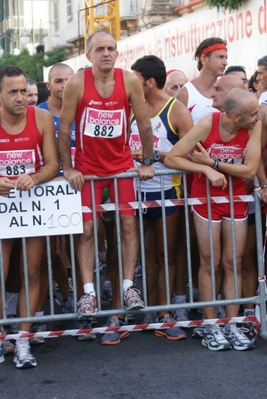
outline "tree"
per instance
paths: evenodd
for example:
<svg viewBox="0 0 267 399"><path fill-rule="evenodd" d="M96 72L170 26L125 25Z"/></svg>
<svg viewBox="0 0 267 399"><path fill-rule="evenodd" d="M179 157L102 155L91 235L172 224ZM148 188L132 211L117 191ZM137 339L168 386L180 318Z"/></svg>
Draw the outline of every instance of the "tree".
<svg viewBox="0 0 267 399"><path fill-rule="evenodd" d="M32 55L31 56L26 48L22 50L19 55L5 54L0 59L0 68L7 65L16 65L20 67L24 72L26 76L36 81L36 82L43 81L43 66L49 66L59 62L63 62L67 59L65 47L61 46L58 46L47 52L40 52Z"/></svg>
<svg viewBox="0 0 267 399"><path fill-rule="evenodd" d="M238 9L242 4L242 3L247 0L205 0L205 2L209 7L213 8L217 8L218 11L225 10L229 10L230 12Z"/></svg>

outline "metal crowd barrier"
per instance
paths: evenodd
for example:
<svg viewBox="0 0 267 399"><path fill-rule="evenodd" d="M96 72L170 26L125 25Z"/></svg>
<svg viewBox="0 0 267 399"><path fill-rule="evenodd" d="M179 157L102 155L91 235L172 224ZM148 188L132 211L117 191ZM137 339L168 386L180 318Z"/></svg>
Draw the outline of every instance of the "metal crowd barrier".
<svg viewBox="0 0 267 399"><path fill-rule="evenodd" d="M188 194L186 179L183 177L183 198L179 200L161 200L145 202L140 200L140 188L138 182L138 174L134 172L127 172L119 175L108 177L108 179L114 179L115 191L115 203L103 204L97 206L93 205L91 210L93 216L95 247L95 284L98 300L98 312L94 315L98 317L108 317L112 315L128 314L123 305L123 296L121 288L120 301L121 305L120 309L107 309L101 303L101 278L98 259L98 241L96 211L114 211L117 237L118 263L120 287L122 287L123 274L122 267L122 255L120 235L120 220L119 211L121 207L139 209L140 249L140 257L142 268L141 292L146 308L130 313L139 314L144 314L148 312L169 311L171 312L181 308L186 309L193 309L220 305L224 306L236 304L244 305L248 303L254 303L257 309L257 319L260 324L260 335L267 339L266 316L266 285L264 268L263 249L262 219L260 199L256 189L252 195L236 197L233 194L231 176L229 180L230 188L230 197L220 197L220 202L230 202L231 216L235 297L230 300L216 298L215 279L214 269L211 267L212 285L212 300L207 302L194 302L193 295L192 269L190 235L190 205L200 203L208 203L209 220L211 213L211 205L214 200L209 194L209 184L207 184L207 197L198 199L190 198ZM144 233L142 218L142 209L148 206L157 207L162 206L164 252L166 285L166 297L171 298L169 286L168 257L166 223L166 206L183 206L183 211L185 215L185 228L187 252L188 286L189 301L184 304L175 304L168 298L165 305L157 306L148 306L148 295L147 290ZM258 294L248 298L238 297L235 251L235 234L233 212L233 205L235 201L255 202L256 239L258 286ZM56 314L53 295L54 286L51 257L50 237L46 236L46 241L49 288L49 311L42 317L30 317L30 311L26 249L26 239L22 236L22 252L25 281L27 317L7 318L2 250L2 240L0 240L0 272L2 307L3 317L0 322L3 327L7 324L26 322L47 322L77 319L77 307L74 313L62 314ZM136 178L138 195L139 200L133 203L121 204L118 194L118 179ZM106 332L106 327L96 327L88 330L78 330L73 329L57 331L50 331L42 333L28 334L29 337L33 336L54 337L66 335L79 335L83 332L91 332L102 333ZM70 235L70 259L72 274L74 304L77 304L76 274L74 235ZM138 324L119 327L109 328L109 331L136 330L163 328L160 323L154 323L147 325ZM164 324L164 328L173 326L186 327L192 327L207 324L205 320L192 320L183 322ZM180 173L185 178L185 172L170 169L155 172L160 176L162 198L164 198L164 175ZM85 179L90 181L90 187L93 200L95 195L94 188L94 181L106 179L97 177L85 176ZM209 221L211 259L214 258L211 221ZM9 334L3 338L8 339L17 338L18 334L13 335ZM245 317L236 317L235 322L242 322ZM217 323L218 319L211 319L209 323ZM225 322L230 320L225 318ZM257 182L255 178L255 186Z"/></svg>

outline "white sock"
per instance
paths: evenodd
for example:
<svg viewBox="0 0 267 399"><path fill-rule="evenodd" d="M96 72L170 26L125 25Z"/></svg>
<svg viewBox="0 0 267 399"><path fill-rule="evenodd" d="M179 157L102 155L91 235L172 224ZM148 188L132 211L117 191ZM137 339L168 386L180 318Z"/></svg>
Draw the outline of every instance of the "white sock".
<svg viewBox="0 0 267 399"><path fill-rule="evenodd" d="M133 282L132 280L124 279L123 282L123 292L125 292L128 288L133 286Z"/></svg>
<svg viewBox="0 0 267 399"><path fill-rule="evenodd" d="M83 285L84 293L89 294L93 295L91 296L96 296L96 293L94 288L94 284L92 283L87 283Z"/></svg>
<svg viewBox="0 0 267 399"><path fill-rule="evenodd" d="M174 295L174 302L175 304L184 303L186 302L186 295Z"/></svg>
<svg viewBox="0 0 267 399"><path fill-rule="evenodd" d="M17 308L19 293L7 292L6 293L6 297L7 309L6 313L7 315L12 314L17 315Z"/></svg>
<svg viewBox="0 0 267 399"><path fill-rule="evenodd" d="M35 317L40 317L44 316L44 311L37 311L39 312L35 312Z"/></svg>

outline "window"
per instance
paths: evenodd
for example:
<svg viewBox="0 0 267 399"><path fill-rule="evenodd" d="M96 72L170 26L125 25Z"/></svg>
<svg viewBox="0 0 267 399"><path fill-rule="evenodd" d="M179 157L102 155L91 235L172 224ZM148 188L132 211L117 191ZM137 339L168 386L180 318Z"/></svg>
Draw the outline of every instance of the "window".
<svg viewBox="0 0 267 399"><path fill-rule="evenodd" d="M72 11L71 4L71 0L67 0L67 21L68 23L72 21Z"/></svg>

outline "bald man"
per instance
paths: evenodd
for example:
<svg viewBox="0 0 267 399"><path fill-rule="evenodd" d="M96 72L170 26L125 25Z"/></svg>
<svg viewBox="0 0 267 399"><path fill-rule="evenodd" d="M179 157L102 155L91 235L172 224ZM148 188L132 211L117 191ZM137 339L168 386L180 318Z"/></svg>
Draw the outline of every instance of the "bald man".
<svg viewBox="0 0 267 399"><path fill-rule="evenodd" d="M224 98L229 91L234 88L246 89L246 87L243 81L240 77L232 75L224 75L218 79L215 83L212 90L211 95L212 100L213 98L212 107L216 108L220 111L223 111L222 103Z"/></svg>
<svg viewBox="0 0 267 399"><path fill-rule="evenodd" d="M174 71L167 75L167 76L164 88L164 91L169 95L174 97L179 89L186 83L189 81L183 71Z"/></svg>
<svg viewBox="0 0 267 399"><path fill-rule="evenodd" d="M192 185L192 197L197 198L206 197L206 177L210 182L210 197L229 196L229 181L228 174L232 176L233 195L246 195L247 191L244 179L252 179L256 174L261 154L261 125L258 102L256 96L245 90L234 87L223 99L222 106L224 113L216 112L202 118L172 149L166 156L164 163L167 167L184 170L194 173L194 177ZM200 255L199 286L201 301L212 301L212 287L211 264L214 268L215 282L219 270L220 264L224 271L223 292L226 299L235 299L235 282L233 266L233 257L230 204L211 203L211 217L209 221L208 204L193 205L193 216L198 240ZM213 351L220 351L232 348L239 351L253 349L254 345L234 323L227 323L223 331L218 325L209 325L205 327L202 345ZM246 244L247 230L248 204L239 202L234 204L235 260L237 278L238 298L242 293L242 283L241 266L244 249ZM238 316L239 308L238 304L226 306L226 317L230 319ZM206 319L215 319L215 306L209 306L202 309ZM209 223L211 223L213 242L213 249L208 245L210 234Z"/></svg>

